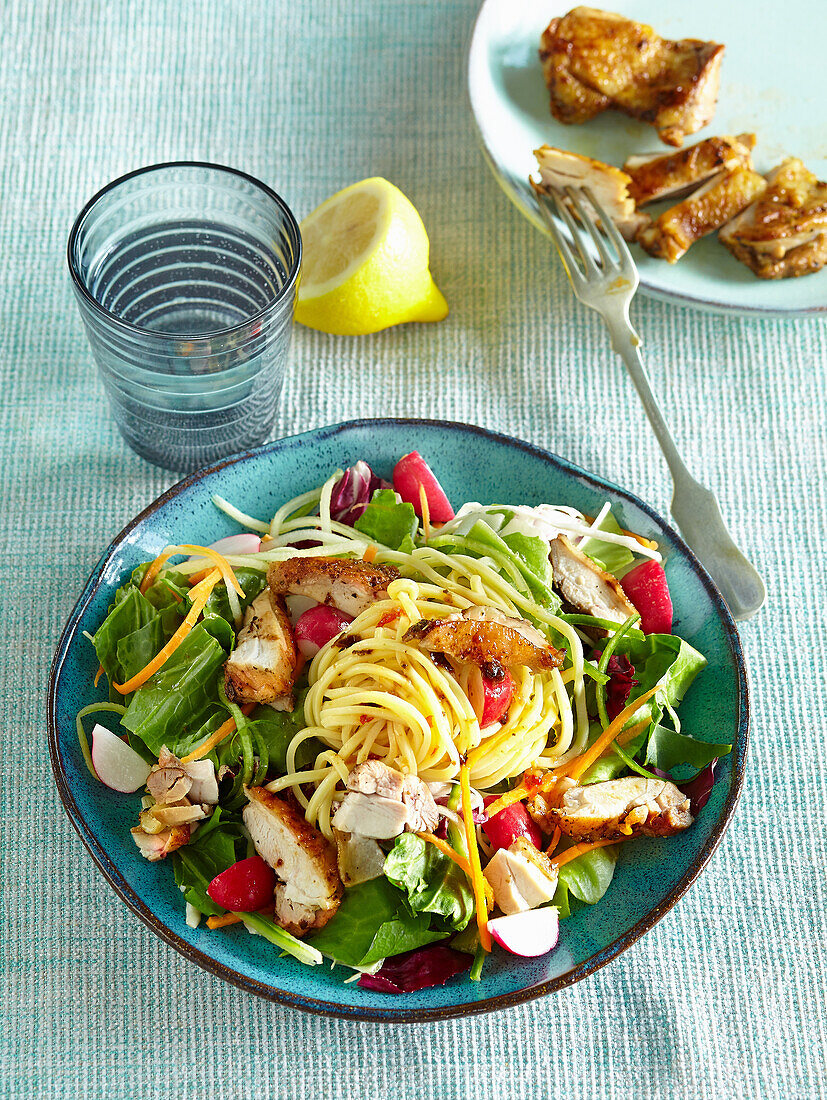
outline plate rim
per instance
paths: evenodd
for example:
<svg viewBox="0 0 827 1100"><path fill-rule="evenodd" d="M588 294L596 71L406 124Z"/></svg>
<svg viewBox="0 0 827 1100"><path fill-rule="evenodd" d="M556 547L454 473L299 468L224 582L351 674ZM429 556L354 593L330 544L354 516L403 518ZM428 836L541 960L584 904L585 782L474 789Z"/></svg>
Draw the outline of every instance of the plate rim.
<svg viewBox="0 0 827 1100"><path fill-rule="evenodd" d="M658 513L639 497L537 445L479 426L438 419L381 417L363 418L322 426L260 445L197 470L178 481L147 505L113 538L89 576L63 628L50 669L47 690L47 725L50 760L60 799L77 834L111 887L152 932L192 963L239 988L265 999L318 1015L381 1023L420 1023L481 1014L522 1004L561 990L595 973L640 939L680 900L707 864L729 825L742 790L749 737L750 714L749 689L743 651L736 625L720 592L692 551ZM661 904L654 907L622 935L565 974L523 989L477 1001L434 1008L362 1008L292 993L252 978L193 946L160 919L133 891L80 811L63 766L58 734L57 701L59 678L81 618L101 584L107 565L132 531L170 501L218 471L298 443L328 439L356 429L381 426L406 427L426 426L474 435L521 450L600 490L607 489L640 509L675 541L706 589L719 616L737 672L737 727L733 742L731 781L727 797L706 843Z"/></svg>
<svg viewBox="0 0 827 1100"><path fill-rule="evenodd" d="M677 291L669 291L652 285L639 269L639 290L646 296L657 301L731 317L792 321L808 318L819 318L827 312L827 299L821 305L784 308L742 305L697 296ZM474 124L474 131L485 161L501 189L521 215L551 242L551 237L539 214L536 218L522 204L515 188L505 171L501 168L488 142L475 105L475 97L472 82L472 70L476 50L480 48L481 41L488 42L477 34L486 13L504 0L483 0L472 24L465 55L465 99Z"/></svg>

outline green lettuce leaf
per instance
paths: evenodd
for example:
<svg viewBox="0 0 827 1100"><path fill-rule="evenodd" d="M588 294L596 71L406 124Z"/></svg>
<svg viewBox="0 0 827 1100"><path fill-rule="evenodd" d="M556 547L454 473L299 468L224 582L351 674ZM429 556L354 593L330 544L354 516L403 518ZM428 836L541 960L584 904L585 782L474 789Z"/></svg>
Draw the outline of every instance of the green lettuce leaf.
<svg viewBox="0 0 827 1100"><path fill-rule="evenodd" d="M733 747L729 744L714 744L703 742L685 734L677 732L663 725L659 724L654 727L648 741L644 763L653 765L663 771L670 772L676 767L683 764L688 765L699 771L714 759L729 753Z"/></svg>
<svg viewBox="0 0 827 1100"><path fill-rule="evenodd" d="M418 527L418 521L414 508L410 503L398 501L396 494L392 489L378 489L374 493L370 503L354 525L356 530L383 545L395 550L401 547L406 538L412 539Z"/></svg>
<svg viewBox="0 0 827 1100"><path fill-rule="evenodd" d="M424 914L412 914L405 902L404 895L385 878L381 877L345 890L339 910L326 926L308 940L311 945L333 960L352 967L366 967L384 958L408 951L446 937L445 931L430 931L428 917Z"/></svg>
<svg viewBox="0 0 827 1100"><path fill-rule="evenodd" d="M171 854L176 885L182 890L185 900L206 916L223 914L226 910L214 902L207 894L207 888L214 877L245 856L246 845L240 822L224 819L222 807L216 807L208 822L200 826L193 841Z"/></svg>
<svg viewBox="0 0 827 1100"><path fill-rule="evenodd" d="M246 609L252 602L266 587L266 572L247 568L240 568L233 571L245 595L239 599L242 610ZM225 583L219 583L213 590L205 606L204 615L212 614L217 615L233 625L234 620L230 607Z"/></svg>
<svg viewBox="0 0 827 1100"><path fill-rule="evenodd" d="M219 623L233 634L228 624L216 615L197 624L158 672L134 693L122 721L123 726L142 740L156 758L164 744L177 755L183 755L182 744L189 744L193 733L214 717L215 708L219 704L218 685L223 664L229 652L229 647L220 643L211 632Z"/></svg>
<svg viewBox="0 0 827 1100"><path fill-rule="evenodd" d="M557 888L552 903L559 908L561 918L570 916L572 911L571 898L587 905L594 905L603 897L612 881L620 846L611 845L587 852L560 868Z"/></svg>
<svg viewBox="0 0 827 1100"><path fill-rule="evenodd" d="M578 545L578 549L592 559L606 571L612 574L622 571L634 561L634 555L627 547L591 537ZM620 526L610 510L600 524L599 530L603 530L616 534L623 534Z"/></svg>
<svg viewBox="0 0 827 1100"><path fill-rule="evenodd" d="M685 694L695 677L707 664L706 658L685 641L673 635L655 634L639 637L629 634L620 640L615 651L615 655L626 654L635 668L634 678L639 682L630 695L629 703L657 684L661 684L664 690L634 716L635 723L650 713L654 722L659 722L663 709L661 699L664 694L671 707L676 707Z"/></svg>
<svg viewBox="0 0 827 1100"><path fill-rule="evenodd" d="M403 833L396 841L384 864L384 873L393 884L406 892L411 909L416 913L433 913L443 918L449 928L459 931L467 926L474 912L474 898L467 878L457 865L434 846L412 833Z"/></svg>
<svg viewBox="0 0 827 1100"><path fill-rule="evenodd" d="M522 572L537 603L546 608L557 609L561 606L559 599L552 590L552 570L549 558L549 551L547 542L541 538L527 535L519 532L503 535L503 540L522 565Z"/></svg>

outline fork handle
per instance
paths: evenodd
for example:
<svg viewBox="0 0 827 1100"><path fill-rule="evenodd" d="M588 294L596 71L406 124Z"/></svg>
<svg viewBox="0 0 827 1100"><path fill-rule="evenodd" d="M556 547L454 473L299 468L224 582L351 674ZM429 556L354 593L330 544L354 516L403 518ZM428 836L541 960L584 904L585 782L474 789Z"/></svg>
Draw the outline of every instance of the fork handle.
<svg viewBox="0 0 827 1100"><path fill-rule="evenodd" d="M704 565L722 592L736 621L747 618L762 605L766 597L766 590L760 575L739 550L725 525L716 496L692 477L681 458L666 422L652 391L639 349L640 341L626 315L614 317L604 315L611 337L612 346L622 359L631 377L672 475L674 486L671 512L687 543Z"/></svg>

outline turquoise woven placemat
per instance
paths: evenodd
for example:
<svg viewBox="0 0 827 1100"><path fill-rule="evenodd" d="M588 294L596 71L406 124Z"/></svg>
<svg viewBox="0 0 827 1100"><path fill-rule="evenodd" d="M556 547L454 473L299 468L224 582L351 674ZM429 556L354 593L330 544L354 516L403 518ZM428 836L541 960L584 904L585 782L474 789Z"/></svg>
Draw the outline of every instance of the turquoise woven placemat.
<svg viewBox="0 0 827 1100"><path fill-rule="evenodd" d="M423 415L475 422L534 441L639 493L663 513L668 509L668 477L636 399L595 317L578 308L547 245L512 209L483 165L464 103L463 55L476 4L359 0L316 2L68 0L37 4L7 0L0 29L0 240L2 390L0 599L3 626L2 993L0 1096L45 1098L363 1097L624 1098L825 1096L825 1003L824 575L827 349L824 325L724 319L640 300L634 310L654 379L689 463L719 495L737 538L767 577L770 605L742 630L753 689L753 740L744 794L731 828L701 879L653 931L605 970L559 995L491 1016L398 1030L310 1017L250 998L197 970L153 937L99 877L58 802L46 756L44 700L47 669L62 625L100 550L129 518L174 480L126 451L110 419L70 294L63 249L73 215L95 189L122 172L157 160L190 157L233 164L269 182L301 216L338 187L373 173L388 176L413 199L430 231L434 272L453 309L448 321L350 341L298 329L276 435L363 415Z"/></svg>

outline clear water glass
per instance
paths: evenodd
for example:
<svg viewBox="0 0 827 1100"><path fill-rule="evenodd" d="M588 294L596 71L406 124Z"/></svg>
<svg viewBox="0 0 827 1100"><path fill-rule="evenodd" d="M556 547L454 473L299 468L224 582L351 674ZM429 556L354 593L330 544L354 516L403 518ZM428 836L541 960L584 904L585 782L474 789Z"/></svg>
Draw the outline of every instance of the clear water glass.
<svg viewBox="0 0 827 1100"><path fill-rule="evenodd" d="M118 428L129 446L148 461L170 470L186 472L262 442L272 428L282 387L301 260L301 236L295 219L284 201L263 183L234 169L198 162L177 162L147 167L115 180L93 197L77 217L68 241L68 260L77 301Z"/></svg>

